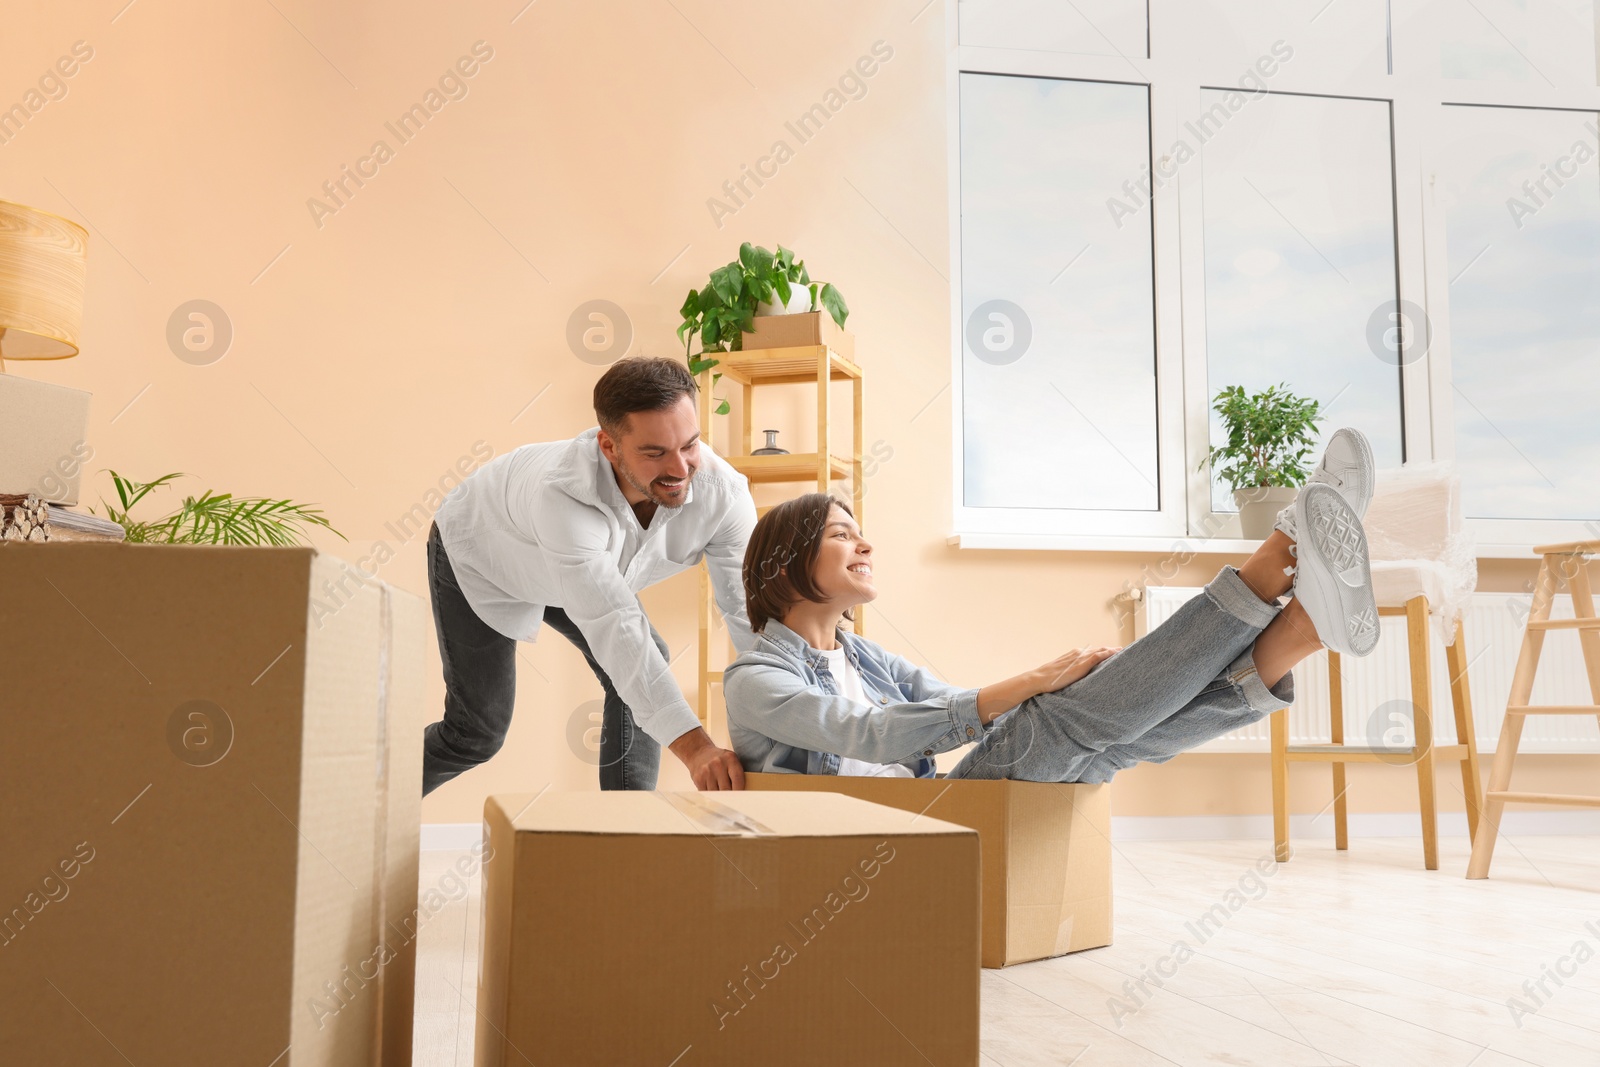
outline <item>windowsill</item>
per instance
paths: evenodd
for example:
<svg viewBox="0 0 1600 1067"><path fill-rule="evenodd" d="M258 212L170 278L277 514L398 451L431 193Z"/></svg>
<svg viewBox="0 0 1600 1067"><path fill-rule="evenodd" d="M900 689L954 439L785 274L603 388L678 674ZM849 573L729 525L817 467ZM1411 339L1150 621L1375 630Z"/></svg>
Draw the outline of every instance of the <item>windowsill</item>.
<svg viewBox="0 0 1600 1067"><path fill-rule="evenodd" d="M1251 554L1261 542L1249 539L1160 537L1117 535L1014 534L1009 533L957 533L947 537L947 544L961 549L1000 550L1055 550L1089 552L1143 553L1156 555L1193 554Z"/></svg>
<svg viewBox="0 0 1600 1067"><path fill-rule="evenodd" d="M1010 534L1006 533L957 533L947 536L947 544L958 549L1130 553L1166 556L1182 554L1195 555L1250 555L1261 544L1259 540L1236 538L1162 537L1111 535ZM1480 544L1476 553L1477 559L1537 560L1530 545Z"/></svg>

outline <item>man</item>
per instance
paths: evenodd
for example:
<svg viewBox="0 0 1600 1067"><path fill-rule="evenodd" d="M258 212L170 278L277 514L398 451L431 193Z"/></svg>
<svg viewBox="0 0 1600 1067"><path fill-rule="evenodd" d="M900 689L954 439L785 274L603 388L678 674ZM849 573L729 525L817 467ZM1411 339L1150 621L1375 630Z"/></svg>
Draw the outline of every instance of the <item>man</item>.
<svg viewBox="0 0 1600 1067"><path fill-rule="evenodd" d="M714 744L685 700L668 667L667 646L648 621L636 593L706 559L719 607L740 652L755 644L746 618L741 566L755 519L754 504L743 476L700 442L695 383L686 366L671 359L635 357L612 364L593 389L598 426L571 440L525 445L481 467L451 492L437 511L428 542L429 578L446 688L444 718L425 729L423 794L492 756L504 742L514 708L516 643L534 640L542 621L578 647L605 689L600 776L602 789L654 789L662 744L686 764L697 789L743 789L743 770L735 754Z"/></svg>

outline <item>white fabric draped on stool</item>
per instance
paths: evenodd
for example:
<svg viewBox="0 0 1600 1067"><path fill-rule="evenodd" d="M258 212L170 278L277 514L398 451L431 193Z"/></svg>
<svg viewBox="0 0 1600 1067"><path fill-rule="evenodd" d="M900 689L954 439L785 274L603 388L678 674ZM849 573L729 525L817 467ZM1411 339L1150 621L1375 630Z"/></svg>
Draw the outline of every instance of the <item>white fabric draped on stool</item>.
<svg viewBox="0 0 1600 1067"><path fill-rule="evenodd" d="M1374 495L1362 524L1367 534L1375 598L1380 607L1399 607L1418 594L1427 596L1433 630L1447 647L1454 641L1456 626L1478 581L1475 542L1463 523L1460 481L1452 463L1426 463L1377 470Z"/></svg>

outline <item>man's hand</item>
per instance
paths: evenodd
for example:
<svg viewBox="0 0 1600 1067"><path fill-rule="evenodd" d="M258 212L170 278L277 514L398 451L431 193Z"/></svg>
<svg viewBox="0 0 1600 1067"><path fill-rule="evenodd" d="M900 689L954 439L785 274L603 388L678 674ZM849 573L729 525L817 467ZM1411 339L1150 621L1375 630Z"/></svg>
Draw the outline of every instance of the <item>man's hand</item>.
<svg viewBox="0 0 1600 1067"><path fill-rule="evenodd" d="M669 745L670 750L688 768L695 786L698 790L741 790L745 788L744 774L741 763L735 753L717 746L703 728L698 727L680 736Z"/></svg>

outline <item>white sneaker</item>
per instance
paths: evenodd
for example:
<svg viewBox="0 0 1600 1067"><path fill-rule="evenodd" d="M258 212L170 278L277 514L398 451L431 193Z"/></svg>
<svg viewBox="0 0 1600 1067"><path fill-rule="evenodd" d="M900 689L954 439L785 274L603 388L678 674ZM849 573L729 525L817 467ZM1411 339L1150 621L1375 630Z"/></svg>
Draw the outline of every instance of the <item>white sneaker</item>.
<svg viewBox="0 0 1600 1067"><path fill-rule="evenodd" d="M1292 593L1305 609L1324 646L1333 651L1359 657L1372 653L1379 638L1378 615L1372 585L1366 536L1359 516L1336 488L1321 482L1306 485L1294 504L1296 526L1304 535L1292 548L1298 561Z"/></svg>
<svg viewBox="0 0 1600 1067"><path fill-rule="evenodd" d="M1364 518L1373 493L1375 478L1375 466L1372 449L1365 435L1353 427L1343 427L1336 431L1330 438L1320 463L1306 484L1327 484L1336 489L1355 512L1358 519ZM1292 540L1299 541L1296 530L1295 505L1291 503L1279 512L1274 528L1283 532Z"/></svg>

